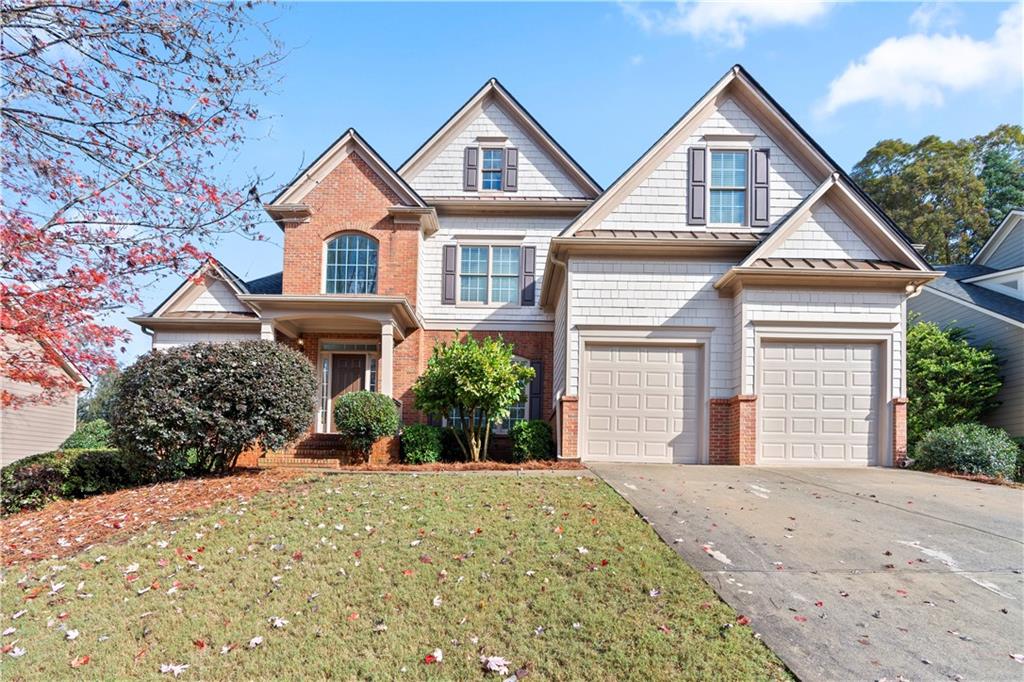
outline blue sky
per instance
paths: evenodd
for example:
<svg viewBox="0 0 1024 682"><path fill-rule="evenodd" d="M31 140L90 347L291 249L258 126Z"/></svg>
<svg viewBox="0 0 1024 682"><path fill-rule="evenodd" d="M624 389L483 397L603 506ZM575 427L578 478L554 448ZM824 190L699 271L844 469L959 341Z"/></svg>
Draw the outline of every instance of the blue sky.
<svg viewBox="0 0 1024 682"><path fill-rule="evenodd" d="M929 133L955 139L987 132L1000 123L1022 122L1022 57L1020 7L1004 3L803 3L795 4L473 4L389 4L287 3L265 10L273 31L292 51L279 68L280 82L262 104L261 139L248 145L225 173L274 175L264 190L266 198L352 125L396 168L489 77L496 76L601 185L607 186L656 139L734 63L742 63L838 162L849 170L877 140L896 137L916 141ZM211 249L230 269L247 279L281 270L281 231L268 220L264 244L229 237ZM116 317L134 336L121 360L126 363L149 348L149 339L124 319L138 310ZM143 294L146 310L156 305L180 283L169 278L147 288Z"/></svg>

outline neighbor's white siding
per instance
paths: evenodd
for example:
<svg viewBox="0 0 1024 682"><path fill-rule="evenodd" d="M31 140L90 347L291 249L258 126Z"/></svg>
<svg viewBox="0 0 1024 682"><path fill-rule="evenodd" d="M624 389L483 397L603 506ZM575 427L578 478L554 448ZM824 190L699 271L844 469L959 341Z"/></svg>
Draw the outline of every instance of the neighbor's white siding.
<svg viewBox="0 0 1024 682"><path fill-rule="evenodd" d="M732 321L732 301L719 295L712 285L733 263L710 261L651 261L624 259L574 258L569 261L571 324L569 336L570 350L567 394L576 395L579 389L580 336L578 325L627 326L654 328L667 326L711 329L710 368L710 397L728 397L733 394L731 358ZM680 329L679 334L684 337L687 331Z"/></svg>
<svg viewBox="0 0 1024 682"><path fill-rule="evenodd" d="M738 334L736 349L738 392L748 394L755 394L756 355L755 329L759 326L785 326L813 329L814 333L830 332L841 336L845 332L849 332L848 340L855 339L857 333L881 333L889 336L891 353L882 360L891 379L890 397L905 396L903 347L905 332L903 305L905 297L902 293L836 291L832 290L818 291L799 289L778 290L745 288L736 295L734 327Z"/></svg>
<svg viewBox="0 0 1024 682"><path fill-rule="evenodd" d="M4 466L24 457L56 449L76 429L77 396L76 392L51 404L28 404L18 408L0 407L0 465ZM3 379L3 389L16 396L27 397L38 394L39 390L33 386Z"/></svg>
<svg viewBox="0 0 1024 682"><path fill-rule="evenodd" d="M177 346L203 342L218 343L248 340L257 340L261 338L258 328L251 331L211 331L199 330L173 331L155 331L153 335L153 342L152 346L154 350L161 350Z"/></svg>
<svg viewBox="0 0 1024 682"><path fill-rule="evenodd" d="M539 323L551 327L552 315L542 310L539 304L549 243L567 224L568 218L528 218L506 217L441 216L439 231L424 240L421 251L418 309L429 325L446 325L454 328L460 324L510 324ZM536 247L536 272L535 305L526 307L514 304L488 306L456 304L442 305L443 267L444 245L464 243Z"/></svg>
<svg viewBox="0 0 1024 682"><path fill-rule="evenodd" d="M814 206L804 222L772 252L766 256L778 258L826 258L849 259L874 259L878 258L874 251L864 243L854 230L827 203Z"/></svg>
<svg viewBox="0 0 1024 682"><path fill-rule="evenodd" d="M208 276L204 281L203 289L199 296L183 309L194 312L251 312L251 309L239 300L233 290L225 282Z"/></svg>
<svg viewBox="0 0 1024 682"><path fill-rule="evenodd" d="M1024 266L1024 220L1019 220L998 246L995 252L981 264L996 269L1007 269Z"/></svg>
<svg viewBox="0 0 1024 682"><path fill-rule="evenodd" d="M496 192L465 192L463 186L464 150L467 146L514 147L519 149L518 190L507 195L514 197L543 197L584 198L585 194L565 173L549 154L539 148L530 137L515 123L502 106L491 100L484 105L480 113L461 130L451 140L421 171L405 179L423 197L445 196L472 197ZM508 142L478 141L477 137L506 137Z"/></svg>
<svg viewBox="0 0 1024 682"><path fill-rule="evenodd" d="M923 320L936 323L943 327L953 324L966 329L971 342L975 344L991 343L1001 362L1001 374L1005 383L997 397L1003 403L983 420L988 424L1006 429L1013 436L1024 436L1024 328L999 319L933 293L926 287L919 296L909 300L908 306L911 312L920 314Z"/></svg>
<svg viewBox="0 0 1024 682"><path fill-rule="evenodd" d="M702 226L686 226L687 149L692 146L710 146L703 136L710 134L756 134L750 148L770 148L770 215L772 227L799 203L802 199L813 191L816 185L740 107L733 98L728 98L711 114L685 142L676 149L626 198L603 221L601 227L607 229L704 229Z"/></svg>

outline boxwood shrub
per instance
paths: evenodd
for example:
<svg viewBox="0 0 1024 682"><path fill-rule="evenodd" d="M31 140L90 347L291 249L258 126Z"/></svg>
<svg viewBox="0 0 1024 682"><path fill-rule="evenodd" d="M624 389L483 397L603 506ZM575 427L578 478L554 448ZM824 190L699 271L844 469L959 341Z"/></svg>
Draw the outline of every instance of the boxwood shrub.
<svg viewBox="0 0 1024 682"><path fill-rule="evenodd" d="M169 461L193 451L196 471L217 472L234 465L239 455L254 442L270 449L279 448L305 433L313 420L316 407L316 380L311 363L300 353L273 341L245 341L219 344L202 343L149 352L124 371L120 379L111 417L115 445L125 453Z"/></svg>
<svg viewBox="0 0 1024 682"><path fill-rule="evenodd" d="M940 470L968 474L975 474L1012 479L1016 473L1017 463L1020 451L1013 439L1003 430L972 423L939 428L926 433L915 448L915 468L927 470Z"/></svg>
<svg viewBox="0 0 1024 682"><path fill-rule="evenodd" d="M442 453L442 435L439 427L422 424L412 424L404 428L401 439L402 456L404 461L411 464L433 463L439 461Z"/></svg>
<svg viewBox="0 0 1024 682"><path fill-rule="evenodd" d="M353 449L366 453L378 439L396 434L400 424L398 411L393 399L385 394L367 391L358 391L340 395L334 402L334 419L338 432L346 437Z"/></svg>
<svg viewBox="0 0 1024 682"><path fill-rule="evenodd" d="M515 422L510 430L510 434L512 442L512 456L514 461L519 462L530 460L541 460L554 458L554 445L551 426L548 422L541 420L528 420Z"/></svg>
<svg viewBox="0 0 1024 682"><path fill-rule="evenodd" d="M103 419L96 419L88 421L81 422L76 429L61 445L61 449L94 449L111 447L112 432L108 422Z"/></svg>

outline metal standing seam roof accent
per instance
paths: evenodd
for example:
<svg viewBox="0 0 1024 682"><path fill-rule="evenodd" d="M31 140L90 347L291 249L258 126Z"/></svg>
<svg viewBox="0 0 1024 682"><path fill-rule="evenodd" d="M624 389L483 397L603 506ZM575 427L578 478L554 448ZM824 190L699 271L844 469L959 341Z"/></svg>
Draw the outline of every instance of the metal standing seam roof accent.
<svg viewBox="0 0 1024 682"><path fill-rule="evenodd" d="M881 272L913 271L916 269L897 262L881 260L815 258L762 258L756 260L748 267L767 270L808 270L832 272L844 271Z"/></svg>
<svg viewBox="0 0 1024 682"><path fill-rule="evenodd" d="M762 235L746 232L703 231L697 230L646 230L624 229L595 229L593 230L582 230L575 233L573 238L588 239L640 239L674 241L694 241L722 243L757 243L761 241Z"/></svg>
<svg viewBox="0 0 1024 682"><path fill-rule="evenodd" d="M518 194L514 195L509 194L503 195L427 195L422 198L429 204L435 202L454 201L477 202L509 203L538 202L557 204L561 203L578 204L591 202L591 199L584 197L564 197L534 196Z"/></svg>

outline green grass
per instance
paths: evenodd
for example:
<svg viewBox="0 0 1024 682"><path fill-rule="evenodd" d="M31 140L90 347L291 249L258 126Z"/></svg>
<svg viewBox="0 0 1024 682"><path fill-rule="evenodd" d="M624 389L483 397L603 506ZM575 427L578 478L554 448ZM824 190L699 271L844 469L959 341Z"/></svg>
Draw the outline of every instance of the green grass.
<svg viewBox="0 0 1024 682"><path fill-rule="evenodd" d="M502 656L537 680L787 679L789 673L748 627L734 626L737 615L607 486L596 479L567 476L338 475L312 478L193 519L133 537L127 544L99 546L71 559L5 569L0 587L0 628L17 628L2 640L27 650L22 657L1 656L0 677L5 680L162 678L160 664L189 664L181 679L504 679L481 669L480 655ZM424 664L424 657L438 647L444 652L441 664ZM137 580L129 583L123 571L138 563ZM86 654L90 662L73 671L69 663ZM267 620L276 617L287 619L285 627L275 629ZM246 644L259 635L264 643L252 650ZM36 586L44 588L35 599L25 599ZM51 596L55 581L66 585ZM222 645L238 645L222 656ZM80 632L69 642L66 629Z"/></svg>

